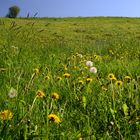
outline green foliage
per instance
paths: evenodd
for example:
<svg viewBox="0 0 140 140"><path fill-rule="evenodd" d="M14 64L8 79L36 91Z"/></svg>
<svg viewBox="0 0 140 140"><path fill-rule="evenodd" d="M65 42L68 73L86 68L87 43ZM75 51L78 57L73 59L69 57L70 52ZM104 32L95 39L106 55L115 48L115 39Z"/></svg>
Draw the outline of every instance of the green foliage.
<svg viewBox="0 0 140 140"><path fill-rule="evenodd" d="M0 18L0 57L1 55L0 67L0 138L4 140L28 139L59 140L63 139L74 140L79 139L92 140L105 139L109 140L116 139L140 139L140 70L140 48L139 31L140 19L136 18L105 18L69 18L19 19ZM86 61L93 61L93 66L97 68L97 73L90 73L90 66L86 66ZM109 76L109 74L113 75L113 81ZM47 117L51 114L51 118Z"/></svg>
<svg viewBox="0 0 140 140"><path fill-rule="evenodd" d="M11 18L16 18L18 15L20 11L20 8L17 6L12 6L9 8L9 12L6 16L6 17Z"/></svg>

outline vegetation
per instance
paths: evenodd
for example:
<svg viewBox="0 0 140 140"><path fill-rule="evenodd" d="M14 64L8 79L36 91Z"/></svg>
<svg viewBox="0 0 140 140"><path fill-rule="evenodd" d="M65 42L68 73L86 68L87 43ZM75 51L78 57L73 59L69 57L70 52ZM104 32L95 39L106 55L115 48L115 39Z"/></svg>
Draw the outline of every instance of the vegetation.
<svg viewBox="0 0 140 140"><path fill-rule="evenodd" d="M9 11L7 15L6 16L6 17L11 18L16 18L18 15L20 11L20 8L17 6L11 6L9 9Z"/></svg>
<svg viewBox="0 0 140 140"><path fill-rule="evenodd" d="M40 139L59 140L83 140L92 140L105 139L110 140L135 139L140 139L140 60L140 18L107 18L102 17L98 18L55 18L33 19L10 19L0 18L0 54L1 58L0 65L0 126L0 138L4 140L32 139L36 140Z"/></svg>

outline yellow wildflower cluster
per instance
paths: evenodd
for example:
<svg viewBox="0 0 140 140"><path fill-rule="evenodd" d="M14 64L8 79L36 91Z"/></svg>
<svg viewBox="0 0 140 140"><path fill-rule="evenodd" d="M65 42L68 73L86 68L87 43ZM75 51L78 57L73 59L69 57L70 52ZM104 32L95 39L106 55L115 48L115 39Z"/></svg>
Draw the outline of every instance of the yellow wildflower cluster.
<svg viewBox="0 0 140 140"><path fill-rule="evenodd" d="M117 80L115 84L118 86L120 86L124 83L120 80L118 80L118 82Z"/></svg>
<svg viewBox="0 0 140 140"><path fill-rule="evenodd" d="M108 76L108 79L111 80L117 80L114 74L112 73L111 72Z"/></svg>
<svg viewBox="0 0 140 140"><path fill-rule="evenodd" d="M0 119L3 120L11 120L13 116L13 113L9 110L3 110L5 111L1 111L0 114Z"/></svg>
<svg viewBox="0 0 140 140"><path fill-rule="evenodd" d="M51 96L54 100L58 100L59 98L59 94L55 92L51 94Z"/></svg>
<svg viewBox="0 0 140 140"><path fill-rule="evenodd" d="M69 73L65 73L63 76L66 78L70 77L70 74Z"/></svg>
<svg viewBox="0 0 140 140"><path fill-rule="evenodd" d="M38 90L36 94L37 96L37 97L41 98L45 97L45 95L43 91L39 90Z"/></svg>
<svg viewBox="0 0 140 140"><path fill-rule="evenodd" d="M55 123L57 123L57 124L61 122L59 117L57 115L53 114L49 114L48 116L49 120L50 120Z"/></svg>

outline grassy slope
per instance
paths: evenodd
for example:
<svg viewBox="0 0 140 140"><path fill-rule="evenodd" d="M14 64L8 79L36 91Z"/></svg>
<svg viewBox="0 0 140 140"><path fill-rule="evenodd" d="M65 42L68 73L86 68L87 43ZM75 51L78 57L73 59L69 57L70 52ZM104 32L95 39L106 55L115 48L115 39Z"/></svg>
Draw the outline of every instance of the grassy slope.
<svg viewBox="0 0 140 140"><path fill-rule="evenodd" d="M2 102L1 109L10 108L15 114L15 119L12 123L13 127L13 133L18 133L15 137L23 135L18 131L23 130L27 138L26 130L27 123L23 123L21 127L17 125L20 120L28 111L29 106L31 105L34 98L34 93L39 89L45 89L47 95L54 91L58 91L64 99L55 105L57 106L61 106L60 109L54 109L54 112L61 114L61 109L63 110L66 104L67 108L65 112L61 117L63 117L63 121L60 127L51 126L49 135L50 139L59 139L61 136L65 138L70 137L70 139L75 139L75 137L90 137L91 134L94 137L108 139L116 138L117 139L122 137L127 138L139 137L139 124L132 119L132 125L130 122L131 118L136 119L139 115L139 97L138 93L140 89L138 85L138 77L140 74L140 61L139 63L140 55L140 18L118 18L108 17L82 18L54 18L32 19L10 19L0 18L0 55L1 59L0 64L0 94L3 95L0 100ZM91 86L85 85L85 89L80 92L73 88L73 84L74 79L70 79L70 86L68 83L56 84L55 77L58 76L62 76L65 71L62 70L63 65L68 65L70 68L74 65L78 66L78 62L73 60L72 56L76 57L77 52L83 55L85 60L93 60L98 69L97 77L87 73L85 76L90 76L94 79L98 79L99 81L95 80ZM110 73L114 73L118 80L123 80L124 76L128 75L132 77L133 81L130 87L127 88L127 86L122 89L122 97L116 97L118 101L115 102L116 108L110 107L107 102L113 103L112 98L112 90L110 86L108 86L107 75ZM43 124L47 125L43 116L39 115L32 120L33 128L36 124L39 128L42 127L42 131L38 130L34 133L38 136L45 133L45 128ZM34 85L27 90L26 88L32 76L34 68L40 68L41 74L34 81ZM15 88L21 93L16 101L8 99L7 94L11 87ZM82 93L87 100L87 106L86 110L78 104L77 98ZM128 104L130 110L129 111L131 117L127 119L119 111L123 111L122 105ZM45 75L49 75L52 80L47 83L42 82ZM107 86L108 90L107 94L100 90L102 85ZM136 97L129 98L124 94L129 93L136 93ZM72 68L72 70L67 70L75 76L78 76L79 72L75 72ZM94 55L99 55L102 59L101 61L95 60ZM4 127L1 127L1 136L8 137L3 135ZM114 117L112 112L117 110L118 114ZM44 104L37 102L39 106L45 108ZM25 102L25 107L18 101L21 100ZM14 111L14 104L11 103L16 103L18 107ZM133 86L136 85L137 90L133 92ZM7 133L11 135L9 128L6 128ZM66 99L66 93L70 93L68 96L69 100ZM90 95L92 92L96 92L95 96ZM39 108L33 113L38 114ZM114 89L117 94L121 91ZM136 131L133 130L133 126L137 127ZM77 93L77 97L71 93ZM47 99L43 103L49 102ZM109 123L111 122L115 123L112 125ZM9 104L5 104L6 100ZM40 125L40 117L42 120ZM129 126L131 130L127 130ZM48 71L45 71L46 66ZM133 113L136 116L133 118ZM28 134L31 134L30 129ZM85 95L87 92L89 96ZM56 134L52 131L55 130ZM113 108L114 110L109 112Z"/></svg>

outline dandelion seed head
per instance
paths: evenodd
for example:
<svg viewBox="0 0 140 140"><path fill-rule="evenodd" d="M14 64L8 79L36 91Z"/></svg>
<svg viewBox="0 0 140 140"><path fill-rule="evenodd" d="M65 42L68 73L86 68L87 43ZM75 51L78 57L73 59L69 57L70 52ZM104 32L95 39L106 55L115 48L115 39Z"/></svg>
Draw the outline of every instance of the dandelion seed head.
<svg viewBox="0 0 140 140"><path fill-rule="evenodd" d="M91 67L93 66L93 62L91 61L86 61L86 66Z"/></svg>
<svg viewBox="0 0 140 140"><path fill-rule="evenodd" d="M9 92L8 95L10 98L13 98L17 96L17 90L12 87Z"/></svg>
<svg viewBox="0 0 140 140"><path fill-rule="evenodd" d="M95 74L96 72L97 74L97 68L95 67L91 67L90 70L90 72Z"/></svg>

